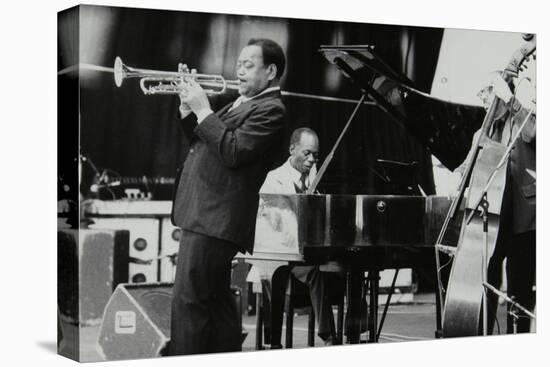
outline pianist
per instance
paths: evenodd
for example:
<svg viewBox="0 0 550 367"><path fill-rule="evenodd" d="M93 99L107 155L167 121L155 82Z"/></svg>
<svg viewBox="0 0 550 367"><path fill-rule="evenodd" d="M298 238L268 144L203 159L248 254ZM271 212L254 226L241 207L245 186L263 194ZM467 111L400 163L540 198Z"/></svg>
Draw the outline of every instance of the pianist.
<svg viewBox="0 0 550 367"><path fill-rule="evenodd" d="M318 159L319 141L316 133L308 128L298 128L291 135L289 151L290 157L283 165L269 172L263 185L260 189L260 193L284 194L305 193L317 173L315 165ZM331 306L326 293L326 276L331 274L320 272L317 266L303 266L294 266L291 270L291 276L308 286L312 305L317 320L319 337L324 341L325 345L333 345L333 333L330 326L334 324Z"/></svg>

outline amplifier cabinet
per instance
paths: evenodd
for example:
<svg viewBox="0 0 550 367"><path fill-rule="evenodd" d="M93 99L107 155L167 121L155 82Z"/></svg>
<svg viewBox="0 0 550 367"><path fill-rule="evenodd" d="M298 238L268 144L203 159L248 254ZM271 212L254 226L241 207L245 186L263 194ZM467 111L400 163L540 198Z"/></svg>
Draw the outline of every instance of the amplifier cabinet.
<svg viewBox="0 0 550 367"><path fill-rule="evenodd" d="M129 283L141 283L158 282L159 276L159 219L155 218L143 218L98 217L93 218L94 224L90 224L90 228L129 230L129 240L130 244L129 249L130 262L129 267Z"/></svg>
<svg viewBox="0 0 550 367"><path fill-rule="evenodd" d="M128 262L129 232L124 230L86 229L75 230L69 229L58 231L58 305L61 319L74 324L85 325L99 324L106 304L117 284L128 282Z"/></svg>

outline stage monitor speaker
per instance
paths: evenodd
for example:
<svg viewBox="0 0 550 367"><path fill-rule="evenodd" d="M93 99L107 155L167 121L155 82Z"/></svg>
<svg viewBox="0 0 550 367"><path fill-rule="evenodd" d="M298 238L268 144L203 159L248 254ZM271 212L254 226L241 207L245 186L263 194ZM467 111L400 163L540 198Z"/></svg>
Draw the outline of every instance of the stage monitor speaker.
<svg viewBox="0 0 550 367"><path fill-rule="evenodd" d="M100 323L106 305L117 285L128 282L129 250L129 231L109 230L94 230L84 229L74 230L68 229L58 231L58 305L61 317L66 322L83 325L96 325Z"/></svg>
<svg viewBox="0 0 550 367"><path fill-rule="evenodd" d="M117 287L106 307L98 338L99 352L105 360L133 359L158 357L163 355L170 339L170 326L171 306L173 283L158 283L154 284L122 284ZM233 288L238 308L240 306L240 290ZM239 320L240 325L243 320Z"/></svg>
<svg viewBox="0 0 550 367"><path fill-rule="evenodd" d="M170 337L170 314L173 283L159 283L157 284L121 284L114 292L105 310L98 341L101 350L106 360L145 358L160 356Z"/></svg>

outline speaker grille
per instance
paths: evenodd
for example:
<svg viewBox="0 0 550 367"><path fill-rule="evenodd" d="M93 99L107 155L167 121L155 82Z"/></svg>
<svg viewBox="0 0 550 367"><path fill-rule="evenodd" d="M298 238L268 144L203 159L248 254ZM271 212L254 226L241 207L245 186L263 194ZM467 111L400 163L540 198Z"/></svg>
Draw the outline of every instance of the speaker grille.
<svg viewBox="0 0 550 367"><path fill-rule="evenodd" d="M171 309L172 289L172 285L145 285L135 286L128 285L127 290L144 309L147 310L149 318L157 325L165 335L169 335L170 329L170 312L166 311Z"/></svg>

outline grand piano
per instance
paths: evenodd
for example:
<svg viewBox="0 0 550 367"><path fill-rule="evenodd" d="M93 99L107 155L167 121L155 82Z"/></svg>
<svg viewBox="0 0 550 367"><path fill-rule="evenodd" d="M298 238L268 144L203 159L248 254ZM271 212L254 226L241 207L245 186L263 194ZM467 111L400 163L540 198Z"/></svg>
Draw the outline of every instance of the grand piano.
<svg viewBox="0 0 550 367"><path fill-rule="evenodd" d="M337 267L346 274L346 294L348 307L347 314L350 319L348 337L349 343L358 343L360 334L359 319L365 272L368 272L369 309L367 326L369 342L377 342L384 321L378 322L378 306L379 272L385 269L395 269L434 265L434 244L451 201L449 197L427 196L367 195L340 195L262 194L257 219L257 232L254 254L249 260L284 260L295 263L303 263ZM274 275L272 293L273 303L271 341L272 345L281 344L282 302L276 302L284 298L286 282L278 285Z"/></svg>
<svg viewBox="0 0 550 367"><path fill-rule="evenodd" d="M421 195L415 188L409 187L396 195L278 195L262 194L258 214L255 254L252 258L285 260L326 266L336 264L346 275L347 316L350 320L347 339L351 343L359 343L360 336L361 299L366 295L364 273L368 273L366 284L369 297L367 328L369 342L377 342L381 332L389 300L379 322L378 310L379 272L385 269L396 269L423 266L432 267L435 280L435 243L451 202L451 198ZM472 134L479 128L485 113L482 108L439 100L419 91L407 77L395 71L376 55L372 46L321 46L319 51L360 89L364 96L358 103L358 108L367 98L385 112L396 123L401 125L448 168L452 170L462 163L469 151ZM287 283L273 285L272 344L280 344L284 293ZM437 335L441 328L441 299L436 299ZM459 228L449 231L452 238L444 238L444 243L450 245L456 244ZM327 167L321 167L317 183ZM353 118L352 114L343 133Z"/></svg>

